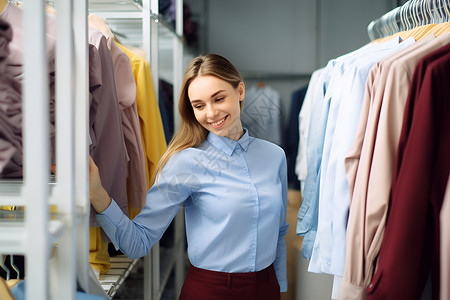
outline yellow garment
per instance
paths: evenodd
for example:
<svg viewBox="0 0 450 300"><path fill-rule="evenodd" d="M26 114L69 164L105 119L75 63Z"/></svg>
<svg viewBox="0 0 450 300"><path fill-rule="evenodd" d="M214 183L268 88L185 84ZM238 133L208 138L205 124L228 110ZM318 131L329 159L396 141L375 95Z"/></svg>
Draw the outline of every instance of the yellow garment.
<svg viewBox="0 0 450 300"><path fill-rule="evenodd" d="M412 37L417 41L422 39L433 32L434 27L438 25L436 24L430 24L422 26L421 26L413 33Z"/></svg>
<svg viewBox="0 0 450 300"><path fill-rule="evenodd" d="M434 28L434 32L435 36L439 36L444 33L446 32L450 32L450 23L448 22L440 24Z"/></svg>
<svg viewBox="0 0 450 300"><path fill-rule="evenodd" d="M399 35L402 40L405 40L411 37L417 41L422 39L430 34L434 34L436 37L445 32L449 31L450 23L442 23L438 24L430 24L419 26L409 30L396 33L392 35L382 38L375 40L376 43L381 43L390 40L395 37Z"/></svg>
<svg viewBox="0 0 450 300"><path fill-rule="evenodd" d="M130 59L137 87L137 93L136 100L144 151L146 158L146 165L147 187L149 190L153 183L151 179L157 163L164 153L167 147L159 107L154 88L149 63L144 59L135 54L125 47L120 44L117 45L127 54Z"/></svg>
<svg viewBox="0 0 450 300"><path fill-rule="evenodd" d="M1 277L0 278L0 299L5 300L13 300L15 299L12 294L9 287L8 286L5 280Z"/></svg>
<svg viewBox="0 0 450 300"><path fill-rule="evenodd" d="M450 23L446 22L448 23L431 24L423 25L424 26L419 26L410 30L399 33L400 37L404 40L410 37L412 37L417 41L422 39L428 35L433 34L437 37L443 33L449 31Z"/></svg>
<svg viewBox="0 0 450 300"><path fill-rule="evenodd" d="M128 209L129 215L129 219L131 220L140 213L141 209L139 208L134 208L129 206Z"/></svg>
<svg viewBox="0 0 450 300"><path fill-rule="evenodd" d="M16 206L2 205L0 206L0 210L12 211L15 210Z"/></svg>
<svg viewBox="0 0 450 300"><path fill-rule="evenodd" d="M89 227L89 262L92 268L97 271L101 274L106 274L109 270L111 266L110 261L110 257L108 251L108 243L103 242L103 239L101 233L101 227Z"/></svg>

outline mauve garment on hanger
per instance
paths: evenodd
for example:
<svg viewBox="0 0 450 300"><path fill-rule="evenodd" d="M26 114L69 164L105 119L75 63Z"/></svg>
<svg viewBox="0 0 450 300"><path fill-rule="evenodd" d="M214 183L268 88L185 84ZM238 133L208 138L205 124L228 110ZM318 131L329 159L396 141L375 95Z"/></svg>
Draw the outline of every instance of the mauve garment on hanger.
<svg viewBox="0 0 450 300"><path fill-rule="evenodd" d="M4 20L10 23L12 30L12 39L9 44L10 52L6 67L6 73L11 74L17 81L22 81L23 77L23 51L24 47L23 42L23 38L24 34L23 29L23 13L22 9L12 4L9 4L1 15ZM49 131L51 158L51 162L55 163L56 154L55 153L55 62L56 40L56 22L55 18L47 15L46 20L46 46L48 67L49 93Z"/></svg>
<svg viewBox="0 0 450 300"><path fill-rule="evenodd" d="M91 103L90 122L92 126L91 137L93 142L90 148L90 153L93 159L98 166L103 185L110 196L116 201L123 212L128 216L128 206L126 184L126 172L127 158L119 106L115 85L114 72L114 67L110 51L107 46L106 38L97 30L89 28L89 43L96 48L89 47L90 62L89 66L90 72L90 91L92 99ZM95 211L91 208L90 227L99 227L95 219ZM91 76L94 72L98 76L95 78ZM97 53L95 57L90 56Z"/></svg>

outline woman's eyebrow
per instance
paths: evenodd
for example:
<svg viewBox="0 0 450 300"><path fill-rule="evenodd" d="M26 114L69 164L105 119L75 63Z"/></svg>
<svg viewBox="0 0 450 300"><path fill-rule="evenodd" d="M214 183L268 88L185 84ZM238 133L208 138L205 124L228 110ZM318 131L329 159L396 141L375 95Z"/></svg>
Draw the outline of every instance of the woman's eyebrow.
<svg viewBox="0 0 450 300"><path fill-rule="evenodd" d="M214 98L216 96L220 93L226 91L224 90L220 90L216 92L211 95L211 98Z"/></svg>
<svg viewBox="0 0 450 300"><path fill-rule="evenodd" d="M216 91L216 92L212 94L210 98L214 98L215 97L222 92L227 91L225 90L220 90ZM190 101L192 103L201 102L203 101L199 99L195 99Z"/></svg>

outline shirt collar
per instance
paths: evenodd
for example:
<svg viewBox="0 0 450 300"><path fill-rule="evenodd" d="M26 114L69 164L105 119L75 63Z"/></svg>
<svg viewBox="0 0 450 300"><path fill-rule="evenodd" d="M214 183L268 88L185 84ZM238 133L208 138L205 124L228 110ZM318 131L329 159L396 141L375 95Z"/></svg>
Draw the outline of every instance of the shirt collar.
<svg viewBox="0 0 450 300"><path fill-rule="evenodd" d="M244 133L242 137L237 141L235 141L226 137L219 136L211 132L209 133L207 137L207 141L214 146L219 149L226 153L227 155L231 156L235 148L239 145L240 145L243 150L247 151L249 143L250 138L248 132L248 130L244 128Z"/></svg>

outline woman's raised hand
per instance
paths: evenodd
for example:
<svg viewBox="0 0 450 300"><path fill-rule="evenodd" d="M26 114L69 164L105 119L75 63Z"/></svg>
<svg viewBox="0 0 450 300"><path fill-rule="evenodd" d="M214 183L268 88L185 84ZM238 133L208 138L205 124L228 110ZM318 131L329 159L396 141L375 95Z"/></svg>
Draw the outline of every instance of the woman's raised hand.
<svg viewBox="0 0 450 300"><path fill-rule="evenodd" d="M103 212L111 203L111 199L106 191L103 186L101 180L98 168L97 166L91 157L89 157L89 183L90 201L95 210L99 213Z"/></svg>

